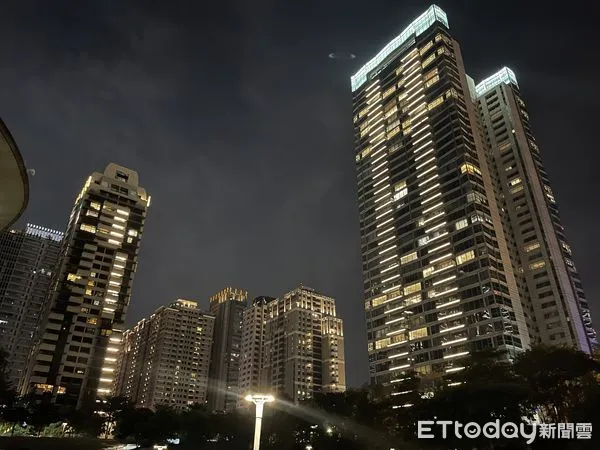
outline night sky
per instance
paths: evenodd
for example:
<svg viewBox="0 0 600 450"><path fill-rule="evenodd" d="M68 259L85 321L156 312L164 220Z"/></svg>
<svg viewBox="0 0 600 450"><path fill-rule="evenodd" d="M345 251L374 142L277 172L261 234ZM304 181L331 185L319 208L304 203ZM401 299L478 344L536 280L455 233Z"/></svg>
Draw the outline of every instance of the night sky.
<svg viewBox="0 0 600 450"><path fill-rule="evenodd" d="M350 75L430 5L423 1L363 1L350 0L169 2L6 0L0 15L0 115L14 135L29 168L34 168L29 206L22 221L63 230L73 201L88 174L113 161L139 171L141 183L152 195L128 320L131 324L161 305L181 297L206 301L210 295L228 285L248 289L250 296L283 294L301 282L337 299L338 312L345 321L348 383L354 387L368 380L353 143ZM515 71L532 120L597 324L600 320L600 283L593 255L599 252L597 195L600 185L597 167L598 91L598 40L593 13L569 1L569 8L544 2L490 2L449 0L437 2L447 12L452 33L460 41L468 71L477 81L507 64ZM355 61L329 60L329 52L355 52ZM150 8L144 3L163 3L163 7Z"/></svg>

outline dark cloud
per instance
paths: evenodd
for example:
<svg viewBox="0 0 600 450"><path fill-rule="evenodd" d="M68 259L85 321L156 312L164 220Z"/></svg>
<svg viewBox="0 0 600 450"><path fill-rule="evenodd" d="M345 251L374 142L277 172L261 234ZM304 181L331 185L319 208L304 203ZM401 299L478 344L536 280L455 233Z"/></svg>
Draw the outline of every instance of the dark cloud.
<svg viewBox="0 0 600 450"><path fill-rule="evenodd" d="M66 225L71 203L87 174L111 161L139 170L142 185L153 195L128 322L132 323L159 306L181 296L206 301L209 295L229 284L248 289L252 295L279 295L301 282L337 297L338 311L346 322L348 377L353 386L365 382L367 374L349 81L349 76L426 7L421 1L340 1L317 2L235 1L211 3L124 1L9 1L0 18L0 114L11 129L29 166L36 169L26 221L61 229ZM600 186L594 171L597 92L593 91L597 62L584 46L597 47L590 16L581 17L577 9L534 8L536 2L508 2L485 5L466 1L440 2L462 47L468 70L478 79L508 63L516 72L563 211L564 221L598 321L600 317L594 257L600 248L593 237L600 220L589 200ZM333 61L327 56L336 51L356 53L354 61Z"/></svg>

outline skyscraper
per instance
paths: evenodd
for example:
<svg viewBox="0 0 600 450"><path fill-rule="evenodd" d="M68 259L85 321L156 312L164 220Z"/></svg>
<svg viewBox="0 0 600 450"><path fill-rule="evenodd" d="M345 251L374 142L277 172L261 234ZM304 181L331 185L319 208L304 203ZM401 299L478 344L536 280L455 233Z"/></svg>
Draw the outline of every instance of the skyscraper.
<svg viewBox="0 0 600 450"><path fill-rule="evenodd" d="M236 408L238 399L238 389L242 335L242 314L247 305L247 292L229 287L222 290L210 298L210 313L216 316L214 331L214 337L211 362L208 400L210 409L217 411L230 411Z"/></svg>
<svg viewBox="0 0 600 450"><path fill-rule="evenodd" d="M316 393L344 391L346 387L343 324L342 320L336 316L335 300L308 287L300 286L274 301L266 303L266 319L263 323L264 330L260 387L270 393L287 396L293 402L312 398ZM260 324L255 322L253 326L258 328ZM262 336L259 331L255 336ZM242 361L247 363L247 358Z"/></svg>
<svg viewBox="0 0 600 450"><path fill-rule="evenodd" d="M51 286L52 276L57 267L63 233L28 223L25 229L0 232L0 345L8 354L7 363L7 379L13 388L17 388L26 371L28 359L43 316L46 309Z"/></svg>
<svg viewBox="0 0 600 450"><path fill-rule="evenodd" d="M88 178L75 201L67 229L61 262L56 279L49 312L32 361L24 390L41 395L43 400L78 407L94 402L97 397L111 393L123 326L129 303L147 209L150 203L150 196L139 185L137 173L129 169L110 163L102 173L95 172Z"/></svg>
<svg viewBox="0 0 600 450"><path fill-rule="evenodd" d="M590 354L593 345L597 345L596 333L592 324L589 308L559 214L553 191L542 162L541 153L529 126L529 115L518 87L516 76L512 70L505 67L476 85L470 82L471 92L477 105L484 134L484 141L488 147L488 160L496 182L499 201L503 211L504 225L509 238L514 271L519 281L519 294L530 316L530 333L534 343L574 346Z"/></svg>
<svg viewBox="0 0 600 450"><path fill-rule="evenodd" d="M137 407L154 408L160 405L182 410L194 404L202 404L206 403L215 316L201 312L196 301L179 299L171 305L158 308L150 317L141 320L131 329L124 333L122 351L117 372L115 393L129 398Z"/></svg>
<svg viewBox="0 0 600 450"><path fill-rule="evenodd" d="M494 200L494 185L485 160L485 149L473 124L475 119L459 46L450 36L446 14L438 6L431 6L352 77L356 155L365 301L371 381L392 385L411 372L444 374L462 370L464 358L474 350L498 348L513 353L529 346L529 336L497 204Z"/></svg>
<svg viewBox="0 0 600 450"><path fill-rule="evenodd" d="M393 386L410 372L439 375L459 371L470 352L485 349L506 350L509 356L529 347L531 343L570 344L588 352L595 338L587 305L557 211L555 201L536 143L530 131L528 115L513 72L507 67L476 85L466 74L459 46L450 36L447 16L438 6L431 6L352 77L365 302L371 381Z"/></svg>
<svg viewBox="0 0 600 450"><path fill-rule="evenodd" d="M255 298L252 302L251 306L243 311L242 328L242 346L240 360L239 391L241 395L248 393L254 393L261 392L264 386L261 377L264 356L266 324L268 317L269 310L268 305L277 300L273 297L261 296ZM249 405L241 396L238 400L238 406Z"/></svg>

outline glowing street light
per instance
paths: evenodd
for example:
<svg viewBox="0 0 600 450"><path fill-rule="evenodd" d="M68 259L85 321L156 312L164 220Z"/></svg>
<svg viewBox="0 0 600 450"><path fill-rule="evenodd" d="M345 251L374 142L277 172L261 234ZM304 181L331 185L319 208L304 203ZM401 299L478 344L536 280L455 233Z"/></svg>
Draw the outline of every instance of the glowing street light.
<svg viewBox="0 0 600 450"><path fill-rule="evenodd" d="M254 403L256 408L255 430L254 437L254 443L253 450L260 450L260 442L262 421L264 406L265 403L269 403L274 401L274 397L272 395L258 394L250 394L245 397L246 401Z"/></svg>

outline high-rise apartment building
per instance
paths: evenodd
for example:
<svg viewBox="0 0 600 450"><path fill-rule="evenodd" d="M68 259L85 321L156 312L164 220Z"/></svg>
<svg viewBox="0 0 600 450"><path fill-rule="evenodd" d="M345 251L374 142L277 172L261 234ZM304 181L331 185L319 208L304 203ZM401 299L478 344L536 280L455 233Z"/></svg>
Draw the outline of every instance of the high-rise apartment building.
<svg viewBox="0 0 600 450"><path fill-rule="evenodd" d="M312 398L315 393L344 391L346 387L343 327L343 321L336 316L335 300L308 287L300 286L276 300L253 308L266 308L266 320L261 324L265 328L264 335L259 331L254 335L261 336L264 342L261 371L260 388L270 393L284 395L294 402ZM260 322L256 321L251 325L255 328L260 327ZM249 360L244 358L243 363L247 364Z"/></svg>
<svg viewBox="0 0 600 450"><path fill-rule="evenodd" d="M153 409L158 406L167 406L181 411L194 404L206 404L215 316L201 312L196 301L179 299L171 305L158 308L150 317L141 320L131 329L124 333L122 350L115 380L115 393L129 398L137 407Z"/></svg>
<svg viewBox="0 0 600 450"><path fill-rule="evenodd" d="M464 367L461 361L473 350L496 348L517 351L529 345L529 337L497 205L495 201L493 181L485 163L479 163L486 153L473 127L474 115L459 47L450 35L446 15L438 6L432 6L352 77L357 168L358 172L360 224L362 243L364 287L371 381L385 384L394 383L411 371L423 373L451 373Z"/></svg>
<svg viewBox="0 0 600 450"><path fill-rule="evenodd" d="M529 325L533 343L574 346L590 354L597 342L596 333L592 325L590 311L565 233L548 176L543 166L539 147L531 131L527 109L519 90L515 73L508 68L504 68L478 84L470 83L471 93L478 108L483 134L483 140L488 149L488 160L497 185L498 200L503 211L504 227L509 238L513 267L519 283L519 293L531 319Z"/></svg>
<svg viewBox="0 0 600 450"><path fill-rule="evenodd" d="M138 174L132 170L110 163L102 173L96 171L87 180L75 201L65 236L63 250L47 317L30 365L24 391L41 395L41 400L76 407L95 402L96 397L111 394L124 321L131 298L131 292L145 219L151 197L139 185Z"/></svg>
<svg viewBox="0 0 600 450"><path fill-rule="evenodd" d="M0 232L0 347L7 352L7 380L15 390L26 373L27 364L41 320L47 307L52 278L58 263L63 233L28 223L24 230L13 230Z"/></svg>
<svg viewBox="0 0 600 450"><path fill-rule="evenodd" d="M240 368L240 357L242 342L242 320L243 312L247 306L247 292L229 287L222 290L210 298L210 313L216 316L210 372L210 378L208 400L210 410L218 411L230 411L236 408L239 394L238 387Z"/></svg>
<svg viewBox="0 0 600 450"><path fill-rule="evenodd" d="M552 194L529 128L527 116L512 73L506 69L476 85L466 75L459 45L450 35L447 16L438 6L431 6L352 77L356 155L366 317L371 381L393 386L410 372L441 374L457 372L464 367L464 360L471 352L484 349L506 350L508 356L529 347L532 342L584 342L594 331L579 324L583 318L589 323L589 314L554 205Z"/></svg>
<svg viewBox="0 0 600 450"><path fill-rule="evenodd" d="M243 311L242 328L242 346L240 359L239 392L242 396L247 393L255 393L259 392L263 389L264 385L261 381L262 364L264 356L266 324L268 317L269 310L268 305L277 300L273 297L261 296L255 298L252 302L251 306ZM249 403L239 396L238 401L238 406L242 406Z"/></svg>

